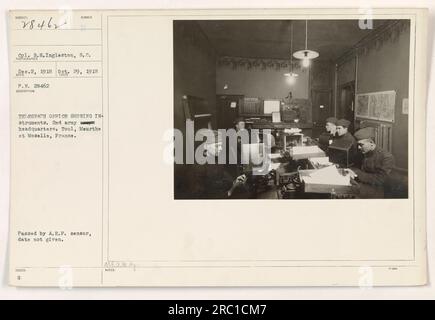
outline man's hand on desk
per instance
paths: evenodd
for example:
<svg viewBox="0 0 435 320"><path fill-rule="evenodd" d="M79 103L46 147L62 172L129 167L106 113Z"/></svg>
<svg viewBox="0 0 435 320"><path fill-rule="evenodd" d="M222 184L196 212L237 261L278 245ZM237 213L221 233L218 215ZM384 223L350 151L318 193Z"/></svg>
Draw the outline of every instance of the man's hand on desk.
<svg viewBox="0 0 435 320"><path fill-rule="evenodd" d="M237 187L246 183L247 177L244 173L243 175L238 176L233 183L233 186L236 187Z"/></svg>
<svg viewBox="0 0 435 320"><path fill-rule="evenodd" d="M233 185L229 191L227 193L228 197L231 197L232 194L235 189L240 186L246 183L247 179L247 176L244 174L243 174L239 176L234 180Z"/></svg>
<svg viewBox="0 0 435 320"><path fill-rule="evenodd" d="M351 180L352 179L356 179L358 175L352 170L350 169L345 169L345 172L350 175Z"/></svg>
<svg viewBox="0 0 435 320"><path fill-rule="evenodd" d="M280 153L282 158L287 159L291 159L291 156L289 151L287 151L281 150Z"/></svg>

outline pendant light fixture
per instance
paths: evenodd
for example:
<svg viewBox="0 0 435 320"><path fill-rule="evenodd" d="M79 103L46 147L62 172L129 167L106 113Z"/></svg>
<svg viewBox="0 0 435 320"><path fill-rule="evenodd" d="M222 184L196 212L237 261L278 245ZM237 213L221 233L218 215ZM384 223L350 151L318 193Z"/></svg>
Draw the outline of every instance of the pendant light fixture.
<svg viewBox="0 0 435 320"><path fill-rule="evenodd" d="M302 59L302 66L307 68L310 64L310 60L313 59L317 58L319 55L319 53L315 51L311 50L309 50L307 46L308 32L308 22L306 19L305 24L305 48L304 50L300 50L294 53L293 56L298 59Z"/></svg>
<svg viewBox="0 0 435 320"><path fill-rule="evenodd" d="M291 32L290 51L290 71L289 73L285 73L285 76L289 78L288 79L289 84L293 84L298 76L298 74L294 72L293 71L293 59L292 61L293 55L292 56L293 48L293 20L291 23Z"/></svg>

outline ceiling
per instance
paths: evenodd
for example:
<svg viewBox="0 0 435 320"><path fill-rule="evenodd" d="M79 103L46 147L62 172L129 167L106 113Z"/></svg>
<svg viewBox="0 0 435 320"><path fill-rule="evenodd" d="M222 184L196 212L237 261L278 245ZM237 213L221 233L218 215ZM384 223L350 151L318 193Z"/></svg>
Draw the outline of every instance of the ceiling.
<svg viewBox="0 0 435 320"><path fill-rule="evenodd" d="M305 49L305 20L207 20L197 21L197 22L219 55L240 57L288 59L290 55L291 26L293 21L293 51ZM320 53L319 60L335 60L375 29L385 24L389 20L373 20L373 29L363 29L359 28L358 20L308 20L308 49L314 50Z"/></svg>

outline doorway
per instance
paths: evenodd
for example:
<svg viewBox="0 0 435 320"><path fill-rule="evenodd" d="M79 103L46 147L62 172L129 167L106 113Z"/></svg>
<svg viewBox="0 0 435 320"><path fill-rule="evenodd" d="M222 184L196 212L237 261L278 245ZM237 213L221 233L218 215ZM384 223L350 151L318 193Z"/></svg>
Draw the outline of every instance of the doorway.
<svg viewBox="0 0 435 320"><path fill-rule="evenodd" d="M217 112L218 116L217 121L218 129L228 129L234 127L234 123L239 114L240 106L243 102L244 95L217 95Z"/></svg>
<svg viewBox="0 0 435 320"><path fill-rule="evenodd" d="M332 90L326 89L314 89L311 91L312 101L312 110L313 132L313 136L316 137L325 131L325 124L327 118L333 116L332 107Z"/></svg>
<svg viewBox="0 0 435 320"><path fill-rule="evenodd" d="M354 131L354 121L355 115L354 111L355 99L355 81L351 81L340 86L339 89L339 101L337 113L338 118L343 118L349 120L351 123L349 130L352 134Z"/></svg>

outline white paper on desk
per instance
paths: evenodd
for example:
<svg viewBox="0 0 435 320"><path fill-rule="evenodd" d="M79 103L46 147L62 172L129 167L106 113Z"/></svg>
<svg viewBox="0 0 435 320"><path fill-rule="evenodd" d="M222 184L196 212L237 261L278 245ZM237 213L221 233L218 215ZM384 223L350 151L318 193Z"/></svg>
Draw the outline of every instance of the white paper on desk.
<svg viewBox="0 0 435 320"><path fill-rule="evenodd" d="M307 154L314 153L312 154L322 153L323 151L317 146L296 146L292 148L292 151L293 155L306 154Z"/></svg>
<svg viewBox="0 0 435 320"><path fill-rule="evenodd" d="M289 129L284 129L284 133L291 134L300 133L302 130L298 128L291 128Z"/></svg>
<svg viewBox="0 0 435 320"><path fill-rule="evenodd" d="M280 101L278 100L264 100L264 114L269 114L280 111Z"/></svg>
<svg viewBox="0 0 435 320"><path fill-rule="evenodd" d="M345 186L350 186L350 179L349 175L344 176L340 174L335 166L329 166L315 171L308 176L303 176L302 178L306 183L321 184L327 184Z"/></svg>
<svg viewBox="0 0 435 320"><path fill-rule="evenodd" d="M281 163L269 163L268 167L266 168L257 168L255 169L257 174L267 174L273 170L275 170L281 166Z"/></svg>
<svg viewBox="0 0 435 320"><path fill-rule="evenodd" d="M313 158L309 158L309 159L313 165L331 165L333 164L329 161L329 157L311 157Z"/></svg>
<svg viewBox="0 0 435 320"><path fill-rule="evenodd" d="M281 119L280 112L272 112L272 121L273 123L277 123L281 122Z"/></svg>
<svg viewBox="0 0 435 320"><path fill-rule="evenodd" d="M274 170L275 170L281 166L281 163L271 163L269 167L269 171Z"/></svg>
<svg viewBox="0 0 435 320"><path fill-rule="evenodd" d="M273 154L269 154L269 158L272 159L277 159L281 157L281 154L279 153L271 153Z"/></svg>

